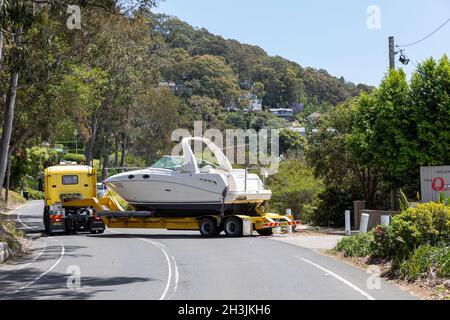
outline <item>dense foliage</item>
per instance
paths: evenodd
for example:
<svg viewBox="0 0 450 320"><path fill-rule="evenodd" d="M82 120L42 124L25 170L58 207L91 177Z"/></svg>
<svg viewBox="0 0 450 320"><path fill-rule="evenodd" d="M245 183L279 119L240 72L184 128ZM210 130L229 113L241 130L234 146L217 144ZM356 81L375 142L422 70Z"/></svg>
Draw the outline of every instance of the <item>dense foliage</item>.
<svg viewBox="0 0 450 320"><path fill-rule="evenodd" d="M306 222L312 222L314 212L317 207L317 198L323 189L323 184L321 180L314 177L312 170L302 162L294 159L290 159L281 163L278 174L271 177L267 183L272 190L273 194L270 204L272 209L282 212L289 208L295 212L300 214L300 218Z"/></svg>
<svg viewBox="0 0 450 320"><path fill-rule="evenodd" d="M0 86L3 124L0 169L2 182L9 159L11 159L12 187L18 187L25 176L39 174L40 167L31 172L24 164L37 160L30 148L39 147L46 141L51 147L60 142L70 142L70 147L54 147L58 154L43 160L43 164L64 160L91 163L95 159L101 159L103 168L150 163L171 149L170 132L179 127L191 129L195 120L203 120L208 128L240 128L245 129L284 128L285 122L267 112L258 114L244 112L245 100L240 99L241 95L255 94L262 99L265 108L294 106L301 103L309 110L314 110L325 104L331 106L370 89L363 85L356 85L330 75L325 71L306 68L280 57L270 57L260 48L215 36L204 29L196 29L176 18L151 13L150 9L159 2L154 0L100 0L72 2L81 5L81 29L70 29L66 26L68 1L48 1L42 6L31 0L2 2L0 23L2 40L0 66ZM299 152L299 136L285 131L282 138L282 151ZM227 112L229 107L238 108L238 112ZM74 140L81 150L75 150ZM84 156L72 154L84 152Z"/></svg>
<svg viewBox="0 0 450 320"><path fill-rule="evenodd" d="M450 238L450 208L447 204L435 203L426 203L408 209L401 214L393 218L392 223L388 226L378 226L369 233L343 238L337 245L334 250L342 253L348 257L369 257L377 259L392 260L391 273L413 281L421 277L433 277L448 278L450 274L449 254Z"/></svg>

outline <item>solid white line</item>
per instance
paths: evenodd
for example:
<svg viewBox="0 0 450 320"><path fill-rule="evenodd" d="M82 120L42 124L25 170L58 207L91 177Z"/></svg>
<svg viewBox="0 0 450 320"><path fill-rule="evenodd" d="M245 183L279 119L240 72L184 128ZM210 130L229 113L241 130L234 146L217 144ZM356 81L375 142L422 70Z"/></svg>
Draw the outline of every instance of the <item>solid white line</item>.
<svg viewBox="0 0 450 320"><path fill-rule="evenodd" d="M44 252L45 252L47 247L47 243L44 243L43 249L39 252L39 254L32 259L33 260L19 267L10 269L11 270L4 270L9 273L7 273L7 274L1 277L0 276L0 280L1 280L7 277L13 272L24 269L33 263L42 256Z"/></svg>
<svg viewBox="0 0 450 320"><path fill-rule="evenodd" d="M0 300L3 300L4 298L15 294L22 290L27 288L32 285L50 272L61 262L64 256L65 252L65 248L63 244L58 240L55 241L58 241L61 247L61 253L59 258L48 270L41 274L32 281L25 285L21 287L12 293L2 297ZM20 212L19 210L17 219L21 224L30 230L37 231L39 231L29 226L23 222L20 218ZM34 207L35 204L30 205Z"/></svg>
<svg viewBox="0 0 450 320"><path fill-rule="evenodd" d="M175 267L175 280L174 293L172 294L175 294L177 290L178 286L179 278L179 272L178 267L176 263L176 261L173 255L171 257Z"/></svg>
<svg viewBox="0 0 450 320"><path fill-rule="evenodd" d="M21 215L21 211L19 210L18 212L17 219L20 223L28 229L32 231L33 231L39 232L40 231L34 228L29 226L22 221L20 217ZM32 204L29 206L34 206L37 204Z"/></svg>
<svg viewBox="0 0 450 320"><path fill-rule="evenodd" d="M163 253L167 261L168 265L168 277L166 286L164 291L159 300L164 300L169 290L172 280L172 272L173 274L171 260L169 255L167 251L166 250L165 246L157 242L156 242L146 239L139 238L140 240L153 245L157 246ZM176 276L175 279L175 289L176 291L178 280L178 276ZM175 267L177 269L176 265L175 260L173 260ZM177 271L176 274L178 273Z"/></svg>
<svg viewBox="0 0 450 320"><path fill-rule="evenodd" d="M296 257L296 258L301 260L312 265L321 270L324 271L337 279L353 289L358 292L364 296L369 300L374 300L376 299L349 281L333 272L309 260L301 257Z"/></svg>
<svg viewBox="0 0 450 320"><path fill-rule="evenodd" d="M65 252L65 248L63 244L61 243L60 242L61 250L61 254L59 259L46 271L37 277L32 281L18 289L12 293L7 295L2 298L10 296L15 294L22 290L26 289L27 288L32 285L50 272L60 263L64 256Z"/></svg>
<svg viewBox="0 0 450 320"><path fill-rule="evenodd" d="M176 291L178 286L179 276L178 268L176 262L175 258L173 256L169 256L169 254L166 247L162 244L151 240L140 238L137 239L150 244L151 244L157 247L161 250L165 257L168 265L168 277L166 286L163 293L159 299L159 300L163 300L165 299L170 288L170 287L172 280L172 273L176 273L175 274L174 285L173 295ZM109 229L108 231L115 234L120 234L117 231ZM175 272L172 271L172 263L173 263L175 271Z"/></svg>

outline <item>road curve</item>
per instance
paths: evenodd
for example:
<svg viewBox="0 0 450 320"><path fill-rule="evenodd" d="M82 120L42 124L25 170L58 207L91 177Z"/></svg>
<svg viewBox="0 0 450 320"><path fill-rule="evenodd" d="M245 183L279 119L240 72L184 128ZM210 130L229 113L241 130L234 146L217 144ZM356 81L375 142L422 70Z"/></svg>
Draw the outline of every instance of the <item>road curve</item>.
<svg viewBox="0 0 450 320"><path fill-rule="evenodd" d="M76 235L49 237L44 234L42 220L43 202L35 201L19 209L15 218L19 227L33 238L32 254L0 268L0 299L144 299L148 300L169 299L181 300L218 299L256 300L263 299L312 300L316 299L335 300L365 300L416 299L411 294L380 280L379 284L370 274L310 250L262 237L202 239L197 232L170 232L163 230L134 230L126 229L108 230L102 235Z"/></svg>

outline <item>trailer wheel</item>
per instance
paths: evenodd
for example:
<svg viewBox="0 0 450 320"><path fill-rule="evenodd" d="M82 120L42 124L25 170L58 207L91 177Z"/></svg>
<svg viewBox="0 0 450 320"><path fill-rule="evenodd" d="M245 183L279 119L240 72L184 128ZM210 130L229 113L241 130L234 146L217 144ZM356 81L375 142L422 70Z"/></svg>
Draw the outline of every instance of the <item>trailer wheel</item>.
<svg viewBox="0 0 450 320"><path fill-rule="evenodd" d="M219 235L220 231L219 227L217 226L217 222L212 218L206 218L200 221L200 232L203 237L208 238L216 237Z"/></svg>
<svg viewBox="0 0 450 320"><path fill-rule="evenodd" d="M266 228L268 229L263 229L257 230L258 234L262 236L272 236L273 234L273 229L271 228Z"/></svg>
<svg viewBox="0 0 450 320"><path fill-rule="evenodd" d="M243 234L243 229L242 220L236 217L232 217L227 219L224 225L224 229L227 236L232 237L241 237Z"/></svg>

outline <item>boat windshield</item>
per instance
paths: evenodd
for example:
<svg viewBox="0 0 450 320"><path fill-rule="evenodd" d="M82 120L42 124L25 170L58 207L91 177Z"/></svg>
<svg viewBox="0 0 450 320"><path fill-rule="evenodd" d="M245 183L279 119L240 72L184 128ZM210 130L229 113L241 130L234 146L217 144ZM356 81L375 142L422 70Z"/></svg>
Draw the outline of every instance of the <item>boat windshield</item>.
<svg viewBox="0 0 450 320"><path fill-rule="evenodd" d="M153 165L150 167L153 168L164 169L173 170L173 171L183 166L184 162L184 158L182 157L173 157L165 156L158 161Z"/></svg>

